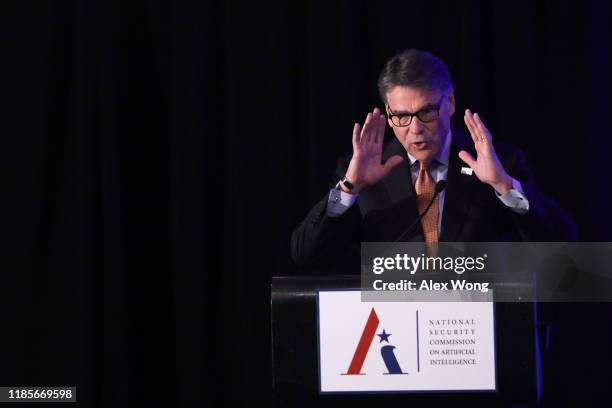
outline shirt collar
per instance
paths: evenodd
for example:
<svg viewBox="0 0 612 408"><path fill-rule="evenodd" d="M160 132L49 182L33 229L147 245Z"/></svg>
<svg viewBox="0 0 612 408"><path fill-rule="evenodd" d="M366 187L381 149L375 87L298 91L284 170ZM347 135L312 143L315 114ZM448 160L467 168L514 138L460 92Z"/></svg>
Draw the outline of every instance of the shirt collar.
<svg viewBox="0 0 612 408"><path fill-rule="evenodd" d="M450 154L450 147L452 136L450 128L446 136L443 144L436 156L435 159L438 163L443 165L448 166ZM416 158L415 158L409 153L407 153L411 166L416 162Z"/></svg>

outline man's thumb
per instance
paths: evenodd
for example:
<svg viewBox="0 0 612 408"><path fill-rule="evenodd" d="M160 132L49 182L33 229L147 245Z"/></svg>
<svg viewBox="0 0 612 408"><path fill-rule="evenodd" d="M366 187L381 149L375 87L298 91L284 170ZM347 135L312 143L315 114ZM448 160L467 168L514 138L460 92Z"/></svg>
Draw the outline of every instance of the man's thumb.
<svg viewBox="0 0 612 408"><path fill-rule="evenodd" d="M394 167L400 164L404 160L403 157L398 155L395 155L391 157L383 164L383 167L386 173L390 172Z"/></svg>
<svg viewBox="0 0 612 408"><path fill-rule="evenodd" d="M465 162L470 168L472 168L476 161L471 154L464 150L463 150L459 152L459 158Z"/></svg>

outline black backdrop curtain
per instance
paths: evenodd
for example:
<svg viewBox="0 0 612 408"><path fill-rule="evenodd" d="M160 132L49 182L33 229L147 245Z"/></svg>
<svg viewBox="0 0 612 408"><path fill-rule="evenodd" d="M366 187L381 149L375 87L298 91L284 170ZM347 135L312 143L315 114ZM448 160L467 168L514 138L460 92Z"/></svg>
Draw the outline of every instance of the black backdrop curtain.
<svg viewBox="0 0 612 408"><path fill-rule="evenodd" d="M521 147L530 158L541 186L576 217L582 240L609 240L611 226L609 181L612 135L609 126L610 71L609 3L602 1L513 2L501 4L486 1L318 2L263 3L259 2L20 0L0 3L2 39L2 168L7 177L3 196L6 265L2 272L2 322L0 385L77 385L80 402L88 406L123 406L159 402L174 405L211 402L220 396L240 404L271 399L269 288L270 276L300 273L289 259L288 240L292 228L324 193L337 157L350 151L351 126L378 102L375 78L385 60L403 47L425 48L446 60L454 80L459 113L468 107L480 113L495 137Z"/></svg>

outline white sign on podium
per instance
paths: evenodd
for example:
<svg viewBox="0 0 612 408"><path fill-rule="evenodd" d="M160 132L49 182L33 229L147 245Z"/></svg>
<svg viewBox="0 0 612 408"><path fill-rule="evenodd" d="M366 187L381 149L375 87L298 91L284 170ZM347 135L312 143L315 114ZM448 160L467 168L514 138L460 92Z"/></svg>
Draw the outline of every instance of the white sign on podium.
<svg viewBox="0 0 612 408"><path fill-rule="evenodd" d="M492 302L363 302L361 291L355 290L318 291L319 393L427 392L472 391L496 391L494 311Z"/></svg>

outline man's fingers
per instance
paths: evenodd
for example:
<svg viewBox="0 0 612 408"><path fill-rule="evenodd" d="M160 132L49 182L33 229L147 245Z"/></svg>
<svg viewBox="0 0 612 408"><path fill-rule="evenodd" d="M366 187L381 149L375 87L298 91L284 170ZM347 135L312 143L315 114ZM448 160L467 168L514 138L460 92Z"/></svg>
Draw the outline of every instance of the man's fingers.
<svg viewBox="0 0 612 408"><path fill-rule="evenodd" d="M352 141L354 150L357 150L361 146L371 143L382 144L384 137L384 132L386 124L386 120L378 108L374 108L373 111L367 114L363 126L360 126L359 123L355 123L353 129L353 136Z"/></svg>
<svg viewBox="0 0 612 408"><path fill-rule="evenodd" d="M488 141L492 138L490 133L482 121L478 113L474 113L474 121L481 135L481 137Z"/></svg>
<svg viewBox="0 0 612 408"><path fill-rule="evenodd" d="M359 123L355 123L354 126L353 130L353 134L352 141L354 150L359 146L360 140L361 127L360 127Z"/></svg>
<svg viewBox="0 0 612 408"><path fill-rule="evenodd" d="M384 140L384 134L386 127L386 119L385 115L381 114L379 114L378 123L378 129L375 142L378 144L382 144Z"/></svg>
<svg viewBox="0 0 612 408"><path fill-rule="evenodd" d="M373 116L371 112L369 112L366 117L361 133L360 142L362 145L368 142L371 138L371 128L373 124Z"/></svg>
<svg viewBox="0 0 612 408"><path fill-rule="evenodd" d="M377 144L382 142L382 137L380 136L381 128L381 114L379 108L375 107L372 112L372 119L371 126L370 135L368 140L373 143L377 143Z"/></svg>
<svg viewBox="0 0 612 408"><path fill-rule="evenodd" d="M471 168L473 168L473 167L476 162L476 161L471 154L464 150L463 150L459 152L459 158L463 161Z"/></svg>
<svg viewBox="0 0 612 408"><path fill-rule="evenodd" d="M466 124L470 130L474 142L477 143L483 142L485 143L491 141L491 135L490 133L482 121L478 113L473 114L468 110L466 110L465 118Z"/></svg>
<svg viewBox="0 0 612 408"><path fill-rule="evenodd" d="M474 143L478 143L479 139L479 137L477 134L471 113L467 108L464 116L464 120Z"/></svg>
<svg viewBox="0 0 612 408"><path fill-rule="evenodd" d="M396 166L400 164L404 160L402 156L396 155L394 155L386 161L383 165L383 167L385 174L387 174Z"/></svg>
<svg viewBox="0 0 612 408"><path fill-rule="evenodd" d="M385 116L381 114L379 108L374 108L372 112L367 114L366 120L363 127L361 135L361 143L376 143L381 144L384 138Z"/></svg>

